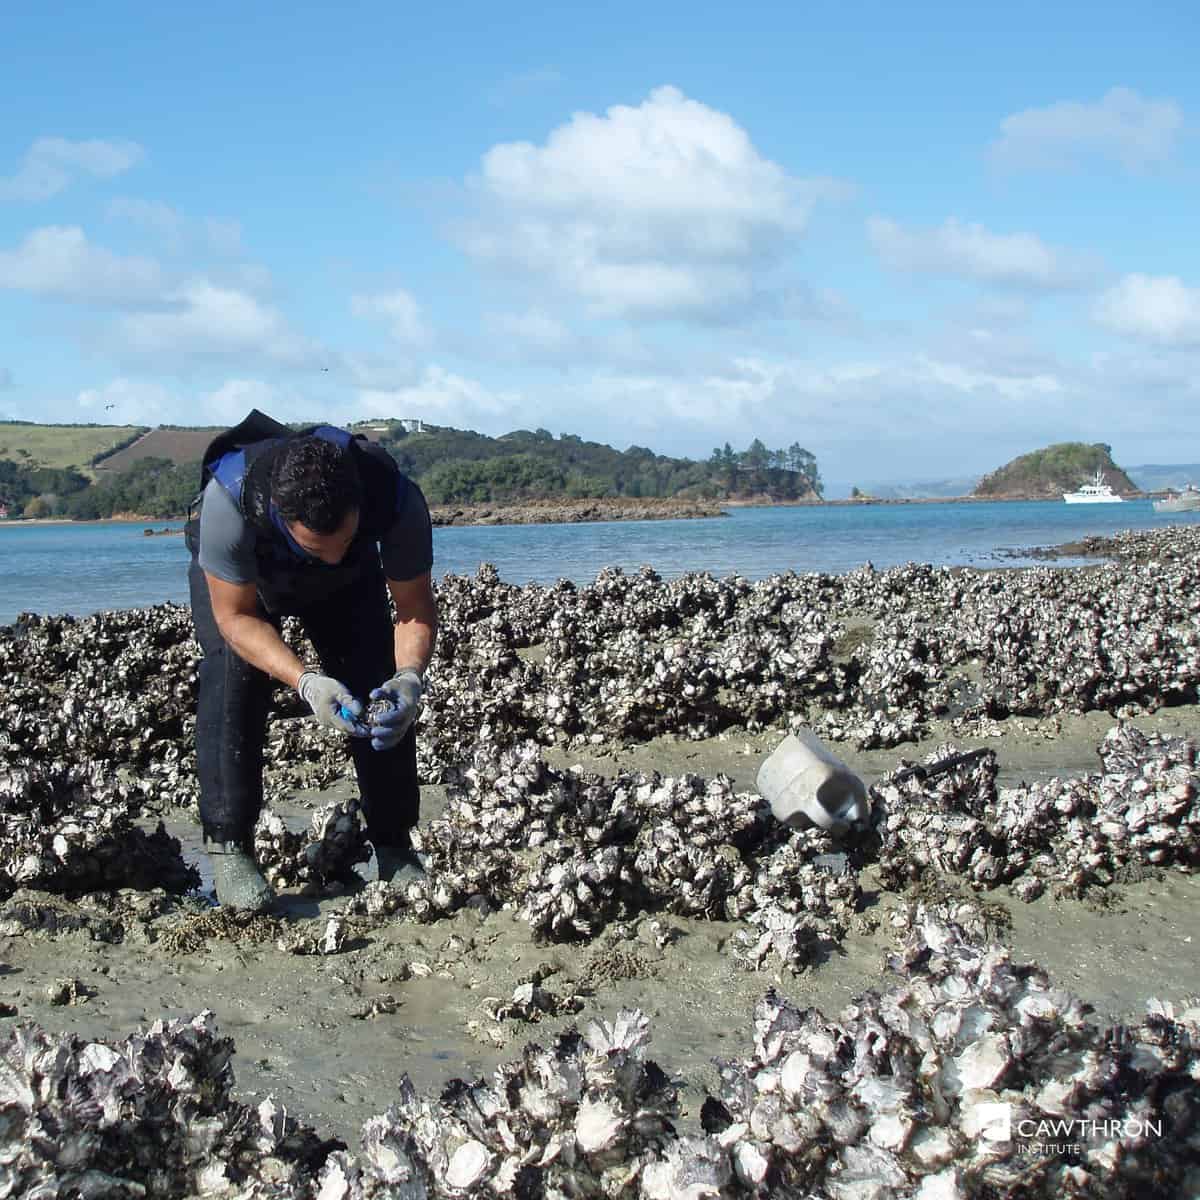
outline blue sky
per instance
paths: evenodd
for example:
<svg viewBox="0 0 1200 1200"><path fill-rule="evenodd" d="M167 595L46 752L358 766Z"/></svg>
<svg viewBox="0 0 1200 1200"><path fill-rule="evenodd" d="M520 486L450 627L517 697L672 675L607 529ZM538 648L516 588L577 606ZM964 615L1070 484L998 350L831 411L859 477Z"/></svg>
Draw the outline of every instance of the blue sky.
<svg viewBox="0 0 1200 1200"><path fill-rule="evenodd" d="M1192 4L1007 4L979 12L960 4L529 5L215 4L191 7L112 3L8 10L0 85L0 417L59 422L230 424L255 405L285 420L406 416L496 434L527 427L701 457L723 442L810 448L831 485L978 474L1053 440L1108 441L1119 463L1200 461L1200 82L1200 17Z"/></svg>

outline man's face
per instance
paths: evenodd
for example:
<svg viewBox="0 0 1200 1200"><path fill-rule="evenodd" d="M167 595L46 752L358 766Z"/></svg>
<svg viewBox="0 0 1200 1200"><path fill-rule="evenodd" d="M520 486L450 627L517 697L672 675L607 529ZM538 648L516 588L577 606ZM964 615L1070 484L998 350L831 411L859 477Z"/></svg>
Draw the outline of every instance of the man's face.
<svg viewBox="0 0 1200 1200"><path fill-rule="evenodd" d="M299 547L307 554L330 566L339 564L344 557L358 529L359 519L359 510L350 510L338 529L328 534L318 534L298 521L287 522L288 530Z"/></svg>

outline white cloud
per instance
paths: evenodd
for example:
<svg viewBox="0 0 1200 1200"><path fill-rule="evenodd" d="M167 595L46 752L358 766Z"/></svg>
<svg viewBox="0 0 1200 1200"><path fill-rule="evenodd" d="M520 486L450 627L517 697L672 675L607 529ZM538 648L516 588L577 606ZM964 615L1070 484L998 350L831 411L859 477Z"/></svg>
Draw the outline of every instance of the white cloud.
<svg viewBox="0 0 1200 1200"><path fill-rule="evenodd" d="M256 407L283 420L336 419L353 419L354 413L313 412L312 402L265 380L248 378L231 378L214 388L173 388L152 377L126 375L113 379L109 383L79 392L75 401L76 410L83 409L87 419L102 423L177 424L192 426L235 424ZM79 419L80 413L57 414L61 420Z"/></svg>
<svg viewBox="0 0 1200 1200"><path fill-rule="evenodd" d="M303 422L329 421L342 425L359 418L362 412L343 400L326 402L307 395L299 395L273 382L257 379L230 379L212 389L176 388L144 376L122 376L104 385L79 391L74 401L74 408L64 412L38 413L36 420L85 421L101 423L176 424L190 427L209 426L230 426L242 420L255 407L283 421Z"/></svg>
<svg viewBox="0 0 1200 1200"><path fill-rule="evenodd" d="M460 244L475 259L534 280L585 302L595 315L702 316L738 308L756 297L767 271L780 264L803 232L815 201L834 190L830 182L798 180L758 153L745 131L729 116L688 98L674 87L660 87L639 106L613 106L602 116L580 113L552 132L543 145L522 142L497 145L487 152L471 189L480 209L477 219L459 231Z"/></svg>
<svg viewBox="0 0 1200 1200"><path fill-rule="evenodd" d="M1042 399L1059 395L1064 392L1064 385L1057 375L1047 371L1036 372L994 371L918 354L914 361L912 369L913 376L964 394L987 394L1014 401L1032 401L1039 404Z"/></svg>
<svg viewBox="0 0 1200 1200"><path fill-rule="evenodd" d="M1152 100L1127 87L1114 87L1097 102L1062 101L1043 108L1030 108L1006 117L1001 123L1001 136L990 146L989 153L995 163L1010 168L1052 169L1074 167L1093 159L1111 159L1130 171L1144 170L1167 161L1185 122L1179 105L1171 100Z"/></svg>
<svg viewBox="0 0 1200 1200"><path fill-rule="evenodd" d="M1178 277L1129 274L1098 298L1093 315L1100 324L1119 333L1164 346L1200 346L1200 288L1187 287Z"/></svg>
<svg viewBox="0 0 1200 1200"><path fill-rule="evenodd" d="M91 245L79 227L48 226L33 231L14 250L0 251L0 287L68 300L131 304L153 299L162 288L162 275L158 263L146 258L120 256L104 248Z"/></svg>
<svg viewBox="0 0 1200 1200"><path fill-rule="evenodd" d="M266 359L278 365L298 367L326 364L320 346L294 331L284 315L252 291L267 282L264 271L250 266L232 271L231 281L199 276L179 282L166 276L153 259L119 255L90 243L79 227L47 227L33 231L14 250L0 250L0 288L77 302L86 302L124 310L109 326L107 348L136 355L168 359L174 356L238 356Z"/></svg>
<svg viewBox="0 0 1200 1200"><path fill-rule="evenodd" d="M431 363L411 385L392 389L362 389L358 396L358 408L366 416L387 416L424 419L433 423L494 433L502 433L527 424L524 414L528 412L527 403L519 393L494 391L478 381L451 372Z"/></svg>
<svg viewBox="0 0 1200 1200"><path fill-rule="evenodd" d="M187 219L176 209L164 203L133 197L114 197L107 205L107 215L110 219L123 220L148 231L174 251L181 249L186 239Z"/></svg>
<svg viewBox="0 0 1200 1200"><path fill-rule="evenodd" d="M414 347L428 344L431 339L431 334L422 314L420 306L411 294L403 289L397 288L387 293L355 295L352 299L352 312L359 317L383 321L387 326L392 337L401 344Z"/></svg>
<svg viewBox="0 0 1200 1200"><path fill-rule="evenodd" d="M702 457L727 440L740 450L756 435L772 448L798 442L816 454L824 478L860 484L871 479L911 480L990 471L1016 455L1061 440L1103 441L1112 444L1119 462L1171 461L1179 437L1194 433L1200 386L1200 355L1107 352L1090 362L1068 366L1047 362L1021 369L1000 353L995 361L959 358L950 347L874 358L819 362L797 357L742 356L680 377L612 370L577 376L568 390L556 384L502 390L434 364L391 387L365 387L328 397L288 390L269 378L235 376L214 387L175 389L152 377L125 376L78 394L75 411L55 412L53 419L225 425L257 406L282 420L331 420L337 423L373 416L413 417L493 434L538 426L624 447L637 442L663 453Z"/></svg>
<svg viewBox="0 0 1200 1200"><path fill-rule="evenodd" d="M198 244L202 249L224 258L237 258L243 253L241 225L238 221L209 218L193 220L177 209L163 202L136 197L118 196L109 201L106 212L110 219L126 221L147 231L164 243L173 253Z"/></svg>
<svg viewBox="0 0 1200 1200"><path fill-rule="evenodd" d="M420 372L410 359L386 354L368 354L352 353L338 356L334 364L338 372L337 382L341 382L341 376L345 376L354 388L368 392L393 392L409 386L419 378Z"/></svg>
<svg viewBox="0 0 1200 1200"><path fill-rule="evenodd" d="M1032 233L996 234L977 223L965 224L951 217L938 228L906 228L887 218L875 216L867 219L868 238L884 262L893 269L961 277L991 283L1047 289L1068 288L1083 285L1094 273L1096 266L1080 254L1049 246Z"/></svg>
<svg viewBox="0 0 1200 1200"><path fill-rule="evenodd" d="M207 245L212 252L224 257L238 257L243 251L241 222L231 219L207 218L203 222L203 228Z"/></svg>
<svg viewBox="0 0 1200 1200"><path fill-rule="evenodd" d="M96 423L128 423L152 425L162 423L193 423L195 411L173 391L157 381L120 377L101 387L86 389L78 393L76 401L78 408L83 409Z"/></svg>
<svg viewBox="0 0 1200 1200"><path fill-rule="evenodd" d="M547 419L535 398L526 400L525 425L539 424L622 446L635 442L667 452L702 457L726 441L741 449L756 435L772 448L798 441L816 454L826 478L848 478L868 469L874 477L921 478L923 472L946 473L946 462L978 461L980 471L1000 464L990 457L1016 436L1038 444L1040 435L1073 430L1072 408L1080 396L1071 379L1051 369L990 369L983 363L965 365L952 358L915 353L883 358L821 362L789 357L742 356L716 368L676 377L650 376L633 372L601 372L575 386ZM1040 444L1066 438L1046 435Z"/></svg>
<svg viewBox="0 0 1200 1200"><path fill-rule="evenodd" d="M485 318L485 325L488 335L503 345L511 346L514 342L522 346L556 355L577 345L578 338L563 321L541 309L531 309L519 312L511 311L487 314Z"/></svg>
<svg viewBox="0 0 1200 1200"><path fill-rule="evenodd" d="M516 429L542 427L624 447L636 442L669 453L702 457L727 440L740 448L756 435L773 447L799 441L823 460L869 460L877 473L900 446L926 457L921 469L934 469L947 455L979 457L981 470L991 466L988 447L1019 433L1036 441L1039 433L1071 428L1070 405L1082 394L1064 374L1045 364L1021 369L1013 364L964 363L948 356L915 353L876 361L853 359L822 364L800 359L745 356L674 375L616 368L574 373L569 390L554 382L501 390L433 364L410 385L393 388L362 388L353 407L357 415L419 418L496 435Z"/></svg>
<svg viewBox="0 0 1200 1200"><path fill-rule="evenodd" d="M144 150L136 142L121 140L94 140L76 141L54 137L43 137L34 141L15 174L7 178L0 178L0 195L23 200L41 200L55 195L65 189L78 175L89 175L99 178L110 178L131 168L144 159Z"/></svg>
<svg viewBox="0 0 1200 1200"><path fill-rule="evenodd" d="M929 422L935 428L940 416L962 413L962 422L969 427L981 414L963 412L963 404L972 397L1026 401L1058 393L1062 386L1053 376L995 373L918 353L893 360L841 362L821 365L798 360L773 361L753 358L738 361L741 377L733 380L705 379L705 389L739 397L738 418L778 425L777 417L841 431L848 435L870 414L869 422L876 434L896 433L911 434L906 409L897 410L888 398L910 392L923 397ZM719 417L722 407L717 406L712 414Z"/></svg>
<svg viewBox="0 0 1200 1200"><path fill-rule="evenodd" d="M200 400L204 410L211 423L233 425L243 419L252 409L257 408L261 411L270 412L277 408L279 393L277 388L261 380L241 379L231 379Z"/></svg>
<svg viewBox="0 0 1200 1200"><path fill-rule="evenodd" d="M574 328L542 307L525 310L488 313L484 315L482 336L473 340L465 348L471 357L479 361L531 367L548 367L574 371L599 364L614 368L652 370L669 362L670 358L647 341L639 329L628 327L610 329Z"/></svg>
<svg viewBox="0 0 1200 1200"><path fill-rule="evenodd" d="M282 314L246 292L199 277L163 295L168 306L161 310L130 313L118 319L114 330L121 345L133 353L152 357L193 356L236 356L263 357L279 364L293 366L316 365L321 357L318 346L294 332Z"/></svg>

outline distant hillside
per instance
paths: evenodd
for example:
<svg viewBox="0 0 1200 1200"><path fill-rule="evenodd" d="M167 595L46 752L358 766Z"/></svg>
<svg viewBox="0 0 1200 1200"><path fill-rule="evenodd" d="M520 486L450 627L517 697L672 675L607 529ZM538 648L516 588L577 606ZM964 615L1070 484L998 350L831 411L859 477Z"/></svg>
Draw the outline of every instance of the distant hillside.
<svg viewBox="0 0 1200 1200"><path fill-rule="evenodd" d="M797 443L772 451L756 437L745 450L735 451L727 444L704 461L666 456L635 445L623 451L569 434L554 435L543 429L517 431L495 438L464 430L427 426L412 430L412 422L382 419L355 423L350 427L385 446L433 504L513 503L549 499L806 500L820 500L823 489L816 458ZM111 431L103 451L92 450L88 470L64 475L40 473L29 451L11 460L0 452L0 500L11 515L101 517L124 511L162 518L182 515L196 490L199 461L218 428L166 427L150 430L127 427ZM22 436L39 429L47 458L56 436L72 444L68 456L82 453L72 426L22 426Z"/></svg>
<svg viewBox="0 0 1200 1200"><path fill-rule="evenodd" d="M0 457L28 468L75 469L90 475L92 464L147 432L147 427L95 425L48 425L11 421L0 421Z"/></svg>
<svg viewBox="0 0 1200 1200"><path fill-rule="evenodd" d="M727 444L704 461L660 455L636 444L623 451L570 434L555 436L545 429L515 431L495 438L470 431L427 426L421 432L407 432L399 421L362 423L358 427L387 447L405 472L418 481L431 503L472 503L563 496L570 498L604 498L608 497L710 499L772 498L777 500L820 499L823 487L815 456L795 442L786 449L770 450L756 437L745 451L735 451Z"/></svg>
<svg viewBox="0 0 1200 1200"><path fill-rule="evenodd" d="M972 494L980 480L978 475L951 479L906 482L870 483L858 486L860 493L879 499L942 499L964 497Z"/></svg>
<svg viewBox="0 0 1200 1200"><path fill-rule="evenodd" d="M1019 457L994 472L984 476L973 494L979 497L1006 498L1060 498L1064 492L1077 490L1081 484L1092 481L1097 472L1118 494L1129 495L1139 491L1126 473L1112 461L1111 447L1105 444L1059 443Z"/></svg>
<svg viewBox="0 0 1200 1200"><path fill-rule="evenodd" d="M1189 483L1200 484L1200 464L1165 464L1161 465L1145 465L1126 468L1126 473L1141 490L1147 492L1164 491L1170 489L1180 490Z"/></svg>
<svg viewBox="0 0 1200 1200"><path fill-rule="evenodd" d="M131 443L95 462L99 477L111 477L127 470L140 460L149 458L162 459L175 464L199 463L207 447L220 430L220 427L198 428L160 428L145 432Z"/></svg>

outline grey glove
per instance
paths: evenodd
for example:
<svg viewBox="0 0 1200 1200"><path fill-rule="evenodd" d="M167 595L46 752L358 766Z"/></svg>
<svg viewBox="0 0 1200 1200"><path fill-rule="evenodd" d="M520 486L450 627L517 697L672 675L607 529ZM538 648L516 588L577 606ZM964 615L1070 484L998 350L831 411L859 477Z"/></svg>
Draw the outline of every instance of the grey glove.
<svg viewBox="0 0 1200 1200"><path fill-rule="evenodd" d="M374 706L370 730L372 747L377 750L388 750L398 745L416 718L425 686L418 671L413 668L404 668L384 684L370 692L370 700L383 702Z"/></svg>
<svg viewBox="0 0 1200 1200"><path fill-rule="evenodd" d="M361 715L362 705L341 682L331 677L314 672L305 672L298 681L296 689L303 700L309 705L320 724L350 735L362 732L356 719Z"/></svg>

